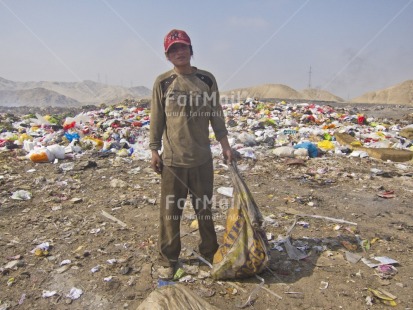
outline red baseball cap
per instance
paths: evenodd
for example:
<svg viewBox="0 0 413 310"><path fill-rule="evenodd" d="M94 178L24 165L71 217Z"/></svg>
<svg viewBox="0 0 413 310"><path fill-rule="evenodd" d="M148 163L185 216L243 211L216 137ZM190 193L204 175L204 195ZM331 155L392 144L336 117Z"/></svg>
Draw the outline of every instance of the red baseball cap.
<svg viewBox="0 0 413 310"><path fill-rule="evenodd" d="M182 43L187 45L191 45L191 41L189 37L185 31L181 30L173 29L165 36L164 40L164 44L165 52L167 52L172 45L176 43Z"/></svg>

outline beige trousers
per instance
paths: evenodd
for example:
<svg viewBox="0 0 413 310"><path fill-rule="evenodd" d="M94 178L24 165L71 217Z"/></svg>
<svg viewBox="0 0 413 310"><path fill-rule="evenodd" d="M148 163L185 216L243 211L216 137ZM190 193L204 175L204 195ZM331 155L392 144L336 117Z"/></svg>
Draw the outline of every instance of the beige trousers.
<svg viewBox="0 0 413 310"><path fill-rule="evenodd" d="M199 253L206 259L211 261L218 248L218 244L213 222L211 208L211 200L213 192L213 165L212 160L200 166L192 168L182 168L178 167L164 166L162 171L161 190L160 225L159 239L158 243L159 249L159 264L162 266L172 266L176 264L181 250L180 225L182 214L188 194L189 195L199 223L199 230L201 239L199 245Z"/></svg>

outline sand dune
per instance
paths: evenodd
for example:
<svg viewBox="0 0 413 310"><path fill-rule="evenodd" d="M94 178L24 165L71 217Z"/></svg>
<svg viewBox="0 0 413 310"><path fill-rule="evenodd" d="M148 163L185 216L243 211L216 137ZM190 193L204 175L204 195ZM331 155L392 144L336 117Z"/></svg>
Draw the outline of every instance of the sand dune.
<svg viewBox="0 0 413 310"><path fill-rule="evenodd" d="M281 84L265 84L251 87L235 89L221 93L224 95L230 96L231 95L242 98L252 97L252 98L256 97L260 99L268 98L291 99L315 100L322 101L332 101L343 102L343 99L328 92L323 90L315 89L306 89L300 92L288 86Z"/></svg>
<svg viewBox="0 0 413 310"><path fill-rule="evenodd" d="M327 91L319 89L305 89L301 91L302 97L304 99L310 100L327 101L343 102L345 101L341 98Z"/></svg>
<svg viewBox="0 0 413 310"><path fill-rule="evenodd" d="M78 101L72 98L67 97L61 94L54 91L43 88L38 87L38 88L18 90L0 90L0 104L3 106L31 106L42 107L46 106L67 107L72 107L82 105Z"/></svg>
<svg viewBox="0 0 413 310"><path fill-rule="evenodd" d="M378 90L366 93L358 97L351 100L351 102L356 103L371 103L378 104L376 103L394 104L409 105L413 105L413 80L408 80L401 83L382 90Z"/></svg>
<svg viewBox="0 0 413 310"><path fill-rule="evenodd" d="M53 106L72 105L97 104L104 103L115 103L131 98L136 99L145 98L149 98L152 91L145 87L141 86L126 88L127 87L107 85L88 80L79 82L32 81L26 82L20 82L7 80L0 77L0 103L11 106L18 105L23 102L30 102L30 98L28 94L32 94L33 104L37 106L42 105L49 105Z"/></svg>

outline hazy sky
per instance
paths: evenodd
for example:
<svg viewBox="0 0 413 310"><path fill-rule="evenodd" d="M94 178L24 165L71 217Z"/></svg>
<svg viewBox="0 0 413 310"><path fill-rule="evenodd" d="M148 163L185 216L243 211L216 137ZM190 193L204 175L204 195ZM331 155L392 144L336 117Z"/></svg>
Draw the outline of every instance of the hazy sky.
<svg viewBox="0 0 413 310"><path fill-rule="evenodd" d="M151 88L157 75L171 68L171 64L165 60L163 52L163 38L168 31L174 28L186 30L192 40L194 51L193 65L212 72L216 77L221 90L225 90L268 83L285 84L299 91L310 86L309 72L311 67L311 86L327 90L346 99L358 96L368 91L384 88L413 78L413 0L308 0L166 1L61 0L0 0L0 77L17 81L74 81L91 80L126 86L144 86Z"/></svg>

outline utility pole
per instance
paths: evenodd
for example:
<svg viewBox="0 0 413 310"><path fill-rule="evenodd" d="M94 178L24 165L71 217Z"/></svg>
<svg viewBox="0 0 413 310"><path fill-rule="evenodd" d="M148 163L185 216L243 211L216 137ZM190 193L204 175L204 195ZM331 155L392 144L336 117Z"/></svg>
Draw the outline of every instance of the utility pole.
<svg viewBox="0 0 413 310"><path fill-rule="evenodd" d="M311 65L308 74L309 72L309 79L308 88L311 89L311 80L312 70Z"/></svg>

